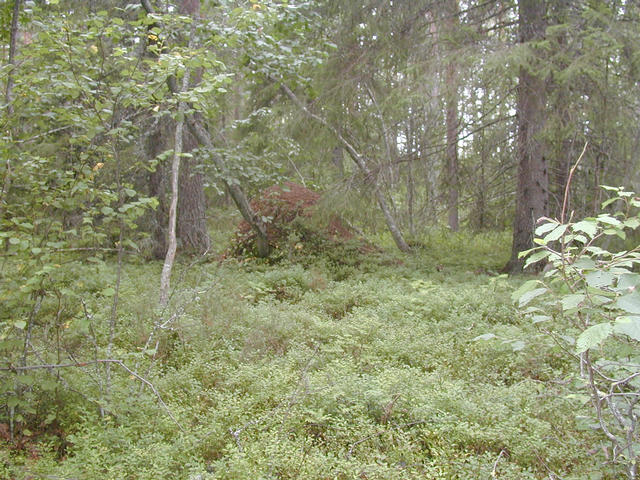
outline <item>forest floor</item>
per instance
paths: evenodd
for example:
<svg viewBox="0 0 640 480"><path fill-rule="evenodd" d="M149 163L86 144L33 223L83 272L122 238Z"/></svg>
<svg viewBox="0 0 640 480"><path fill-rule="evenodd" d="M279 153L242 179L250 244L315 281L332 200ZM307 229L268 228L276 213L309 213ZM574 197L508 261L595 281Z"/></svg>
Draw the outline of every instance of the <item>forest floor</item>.
<svg viewBox="0 0 640 480"><path fill-rule="evenodd" d="M89 372L74 368L64 372L65 380L77 393L61 393L57 405L57 435L40 435L27 450L0 449L0 478L63 479L462 479L617 478L602 465L600 438L580 422L590 414L583 401L570 396L564 387L576 366L543 334L516 312L510 295L522 281L494 274L509 258L507 235L432 235L412 257L382 251L305 257L303 251L274 265L256 260L182 264L175 268L170 312L155 312L160 263L125 264L120 293L119 317L113 354L146 378L164 402L127 372L114 369L104 418L89 400L99 397ZM99 285L115 276L115 265L109 264L105 270L78 272L78 276ZM158 348L142 351L158 317L171 320L169 327L157 332ZM106 302L93 308L107 317L110 307Z"/></svg>

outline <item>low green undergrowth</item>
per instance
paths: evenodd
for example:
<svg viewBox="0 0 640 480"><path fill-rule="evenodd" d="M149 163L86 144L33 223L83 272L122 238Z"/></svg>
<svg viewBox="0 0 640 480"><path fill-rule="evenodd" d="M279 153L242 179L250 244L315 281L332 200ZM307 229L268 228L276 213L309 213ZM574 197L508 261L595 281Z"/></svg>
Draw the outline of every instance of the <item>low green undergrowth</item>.
<svg viewBox="0 0 640 480"><path fill-rule="evenodd" d="M98 385L103 369L65 368L55 402L42 399L40 415L22 449L3 444L0 459L0 478L191 479L467 479L472 478L537 479L557 475L565 479L615 478L615 472L607 473L595 432L579 428L575 418L585 406L566 394L564 382L571 367L556 346L515 313L509 296L521 282L483 273L498 269L504 255L485 256L462 267L458 261L433 261L434 251L426 248L411 258L380 253L362 254L339 266L329 256L271 265L254 261L179 265L175 278L182 279L172 298L170 313L154 310L159 265L126 267L113 354L152 385L144 385L133 374L113 365L110 392L100 396ZM90 306L96 321L106 322L110 307L98 298ZM57 428L48 430L38 423L53 411ZM174 318L166 328L153 330L158 318ZM482 241L477 240L473 251L482 252ZM444 251L444 237L435 242ZM107 264L106 278L114 273Z"/></svg>

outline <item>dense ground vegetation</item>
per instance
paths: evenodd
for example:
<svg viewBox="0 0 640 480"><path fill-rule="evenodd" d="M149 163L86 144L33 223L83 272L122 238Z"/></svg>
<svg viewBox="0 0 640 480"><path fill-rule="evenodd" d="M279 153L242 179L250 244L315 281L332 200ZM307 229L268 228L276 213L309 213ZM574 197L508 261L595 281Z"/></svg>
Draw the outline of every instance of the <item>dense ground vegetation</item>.
<svg viewBox="0 0 640 480"><path fill-rule="evenodd" d="M121 318L115 338L114 354L144 373L164 402L125 370L114 371L108 400L98 385L105 373L94 365L33 373L37 384L60 375L66 387L32 392L34 422L17 434L19 447L4 444L0 469L3 478L187 478L235 479L254 478L434 478L547 478L551 471L563 478L617 478L600 448L601 439L580 418L589 414L583 401L571 398L565 388L573 366L555 345L516 312L510 296L520 281L487 274L502 265L509 253L507 235L434 234L424 240L420 255L410 257L378 253L361 254L349 248L319 256L298 255L273 266L258 260L181 264L171 309L163 318L176 317L168 329L161 332L157 352L144 352L159 312L155 311L159 265L126 265L121 285ZM70 282L84 282L91 321L81 329L74 318L62 341L83 343L90 349L89 337L105 335L111 302L102 292L116 274L113 262L100 267L79 267Z"/></svg>

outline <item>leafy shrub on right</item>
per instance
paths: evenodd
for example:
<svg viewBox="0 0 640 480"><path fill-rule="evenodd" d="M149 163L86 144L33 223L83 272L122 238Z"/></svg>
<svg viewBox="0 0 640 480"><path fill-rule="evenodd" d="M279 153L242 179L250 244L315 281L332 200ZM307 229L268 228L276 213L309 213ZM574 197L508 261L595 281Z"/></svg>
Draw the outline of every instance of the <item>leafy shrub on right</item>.
<svg viewBox="0 0 640 480"><path fill-rule="evenodd" d="M640 198L621 187L604 187L614 195L601 206L605 212L573 223L543 218L535 233L537 247L520 255L526 257L525 268L538 262L548 262L547 272L543 278L527 282L513 294L521 310L546 333L550 334L567 355L575 358L579 366L574 382L577 398L581 396L592 405L592 417L582 420L586 428L598 429L603 435L602 451L605 457L605 464L616 470L622 467L629 479L637 479L640 456L640 430L638 424L640 413L640 293L637 289L640 284L640 245L629 249L610 247L614 244L628 242L631 233L640 227Z"/></svg>

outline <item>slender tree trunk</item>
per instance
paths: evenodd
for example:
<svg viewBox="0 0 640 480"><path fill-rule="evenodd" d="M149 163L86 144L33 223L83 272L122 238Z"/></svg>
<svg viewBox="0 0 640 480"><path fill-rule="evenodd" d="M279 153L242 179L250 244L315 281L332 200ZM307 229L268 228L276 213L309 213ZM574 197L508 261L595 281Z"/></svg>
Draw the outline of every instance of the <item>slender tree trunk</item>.
<svg viewBox="0 0 640 480"><path fill-rule="evenodd" d="M548 177L547 166L540 134L544 124L546 96L544 79L532 71L533 68L521 67L519 75L517 115L518 113L518 179L511 259L504 269L511 273L521 272L523 268L523 260L518 258L518 253L532 247L536 222L541 217L548 215ZM540 41L545 31L545 2L541 0L520 0L519 25L521 43Z"/></svg>
<svg viewBox="0 0 640 480"><path fill-rule="evenodd" d="M167 196L167 180L168 170L164 161L159 161L156 165L153 171L149 173L149 183L150 195L154 197L158 200L158 205L152 214L152 237L153 241L152 254L154 258L159 259L164 258L167 251L168 201ZM145 148L147 157L153 159L169 148L166 138L168 127L171 122L168 118L158 121L158 125L147 138Z"/></svg>
<svg viewBox="0 0 640 480"><path fill-rule="evenodd" d="M161 275L160 297L159 302L161 308L165 308L168 303L170 288L170 277L177 249L177 239L176 232L178 208L179 191L180 166L182 151L184 123L184 113L186 106L184 102L179 102L178 109L178 118L175 131L174 151L173 156L171 174L171 201L169 209L168 247ZM183 92L187 90L189 85L189 70L185 69L182 87Z"/></svg>
<svg viewBox="0 0 640 480"><path fill-rule="evenodd" d="M14 82L13 71L16 63L15 59L17 51L17 39L19 31L19 18L21 6L21 0L14 0L10 32L10 36L9 57L8 62L10 68L7 74L7 80L5 94L5 100L7 107L7 112L8 116L12 116L14 112L13 99L13 88ZM5 160L5 172L0 193L0 220L4 213L4 199L8 192L11 186L11 180L12 172L10 159L7 157Z"/></svg>
<svg viewBox="0 0 640 480"><path fill-rule="evenodd" d="M457 48L455 40L459 26L458 0L449 0L447 6L447 33L449 37L448 60L445 73L446 81L446 143L448 202L448 226L453 231L459 231L459 213L458 209L459 197L458 164L458 79L457 65L454 59Z"/></svg>
<svg viewBox="0 0 640 480"><path fill-rule="evenodd" d="M332 151L332 162L336 168L338 172L339 179L344 179L344 169L343 152L343 148L339 146L335 146Z"/></svg>
<svg viewBox="0 0 640 480"><path fill-rule="evenodd" d="M367 161L357 151L341 134L337 129L332 126L323 118L311 112L289 88L284 83L280 83L281 88L286 95L293 101L295 105L303 111L306 115L326 128L338 139L354 162L367 179L371 179L373 182L374 195L380 208L383 213L387 226L397 246L401 251L406 252L411 251L402 234L384 196L384 195L367 164ZM271 78L273 82L278 80Z"/></svg>
<svg viewBox="0 0 640 480"><path fill-rule="evenodd" d="M456 80L457 74L455 65L452 60L447 67L447 82L450 89L455 91L450 92L447 100L446 115L446 126L447 146L446 150L447 164L448 204L448 222L449 228L453 231L459 231L459 212L458 208L459 196L458 165L458 126L457 89Z"/></svg>
<svg viewBox="0 0 640 480"><path fill-rule="evenodd" d="M5 93L5 97L7 105L7 112L9 115L13 114L13 87L14 83L13 70L15 66L15 59L17 51L17 39L19 31L19 18L21 6L21 0L14 0L12 15L10 34L9 56L8 63L11 67L7 75L7 80Z"/></svg>

